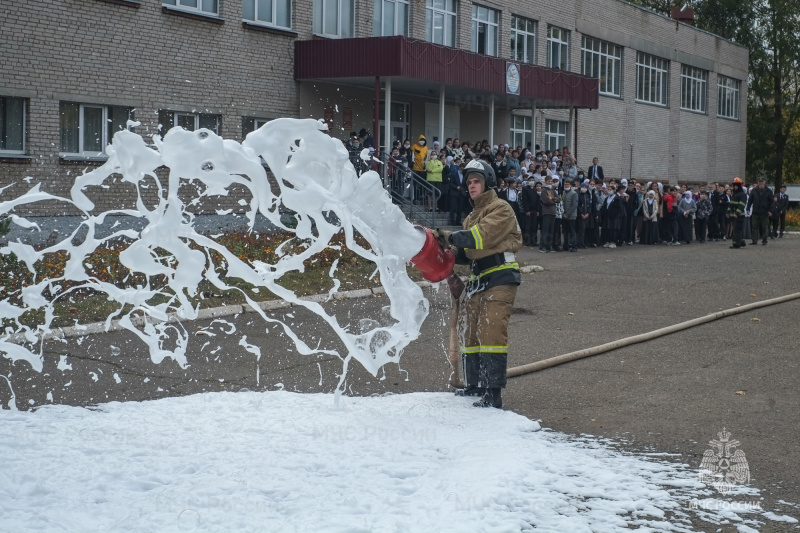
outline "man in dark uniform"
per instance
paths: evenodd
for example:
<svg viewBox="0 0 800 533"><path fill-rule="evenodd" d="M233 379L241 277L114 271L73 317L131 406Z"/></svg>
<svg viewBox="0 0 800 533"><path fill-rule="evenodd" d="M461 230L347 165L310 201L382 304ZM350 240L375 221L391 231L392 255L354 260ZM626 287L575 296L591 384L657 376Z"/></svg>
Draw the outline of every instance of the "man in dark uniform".
<svg viewBox="0 0 800 533"><path fill-rule="evenodd" d="M472 161L463 170L473 209L463 223L464 230L453 232L438 230L433 231L442 245L456 247L459 260L470 264L471 272L459 318L459 333L465 388L456 394L482 397L472 405L479 407L502 407L501 390L506 384L508 341L508 325L518 285L522 281L514 253L522 247L522 235L515 213L508 203L498 197L494 189L497 180L492 166L482 161Z"/></svg>

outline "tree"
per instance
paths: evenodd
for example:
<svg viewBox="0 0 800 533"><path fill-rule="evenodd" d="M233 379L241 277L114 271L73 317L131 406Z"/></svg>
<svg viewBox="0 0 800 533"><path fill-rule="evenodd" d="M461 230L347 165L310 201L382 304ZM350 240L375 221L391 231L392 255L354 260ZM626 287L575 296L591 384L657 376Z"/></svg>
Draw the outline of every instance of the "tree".
<svg viewBox="0 0 800 533"><path fill-rule="evenodd" d="M797 128L800 115L800 0L757 0L755 4L750 51L750 76L748 106L748 145L747 166L748 174L752 176L765 174L774 178L774 184L777 189L784 181L784 172L787 161L787 148L799 141Z"/></svg>

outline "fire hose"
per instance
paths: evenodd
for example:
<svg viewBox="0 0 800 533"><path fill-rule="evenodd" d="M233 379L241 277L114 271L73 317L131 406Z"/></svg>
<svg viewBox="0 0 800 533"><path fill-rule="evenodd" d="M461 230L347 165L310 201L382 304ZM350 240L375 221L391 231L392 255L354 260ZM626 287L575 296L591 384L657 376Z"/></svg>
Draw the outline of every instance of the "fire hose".
<svg viewBox="0 0 800 533"><path fill-rule="evenodd" d="M720 319L753 310L790 301L800 298L800 292L757 302L721 311L648 332L628 337L593 347L514 367L507 369L506 378L513 378L569 362L597 355L635 344L644 342ZM420 252L412 259L411 264L423 272L423 277L432 282L447 281L452 297L448 358L453 371L450 378L450 385L459 388L463 386L460 379L458 349L458 340L456 331L461 295L464 289L464 283L453 271L455 256L450 248L442 248L429 229L418 226L417 229L424 234L424 244Z"/></svg>
<svg viewBox="0 0 800 533"><path fill-rule="evenodd" d="M628 337L594 347L572 352L535 362L510 368L507 371L507 378L517 377L576 360L593 356L635 344L651 340L723 318L765 307L794 300L800 298L800 292L757 302L721 311L663 328L633 336Z"/></svg>

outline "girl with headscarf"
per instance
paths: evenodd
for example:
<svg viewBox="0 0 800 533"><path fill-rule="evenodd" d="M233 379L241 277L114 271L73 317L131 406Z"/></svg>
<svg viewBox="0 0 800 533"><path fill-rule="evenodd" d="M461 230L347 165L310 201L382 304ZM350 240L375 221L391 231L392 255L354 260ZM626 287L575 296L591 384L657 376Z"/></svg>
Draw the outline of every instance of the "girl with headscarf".
<svg viewBox="0 0 800 533"><path fill-rule="evenodd" d="M694 218L697 210L697 206L691 191L687 191L684 192L682 197L678 204L678 218L680 229L681 239L685 241L687 245L691 244L692 236L692 230Z"/></svg>
<svg viewBox="0 0 800 533"><path fill-rule="evenodd" d="M641 211L643 219L642 231L640 239L640 244L658 244L660 241L658 227L658 213L659 207L655 190L649 190L642 204Z"/></svg>

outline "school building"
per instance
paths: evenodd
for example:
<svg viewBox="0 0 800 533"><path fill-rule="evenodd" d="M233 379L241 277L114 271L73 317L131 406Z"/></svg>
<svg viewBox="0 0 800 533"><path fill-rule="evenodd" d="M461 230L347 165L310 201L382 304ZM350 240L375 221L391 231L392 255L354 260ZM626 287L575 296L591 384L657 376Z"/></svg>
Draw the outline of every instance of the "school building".
<svg viewBox="0 0 800 533"><path fill-rule="evenodd" d="M327 121L332 135L345 139L352 130L368 129L383 146L383 139L427 137L539 146L546 148L569 146L584 169L598 156L607 177L634 177L675 183L726 180L744 173L745 157L748 49L692 26L692 9L674 10L670 18L618 0L232 0L4 0L0 28L0 185L3 199L15 197L39 182L48 193L67 195L75 176L104 162L104 148L130 118L142 124L134 130L147 138L177 125L188 129L207 128L236 141L275 117L314 117ZM132 206L136 196L129 184L111 183L90 192L100 210ZM51 208L32 206L27 214L52 214ZM236 209L235 193L227 201Z"/></svg>

